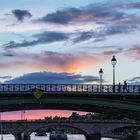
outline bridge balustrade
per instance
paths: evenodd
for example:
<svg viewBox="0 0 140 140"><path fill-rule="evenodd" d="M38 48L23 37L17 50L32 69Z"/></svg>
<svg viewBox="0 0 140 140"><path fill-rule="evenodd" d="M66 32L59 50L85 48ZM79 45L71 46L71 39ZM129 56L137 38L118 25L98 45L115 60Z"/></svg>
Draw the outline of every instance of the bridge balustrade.
<svg viewBox="0 0 140 140"><path fill-rule="evenodd" d="M100 85L76 84L0 84L0 93L7 92L28 92L38 90L46 92L72 92L95 93L113 93L113 86L111 85L104 85L100 86ZM118 86L120 85L115 85L115 93L140 93L140 85L129 85L126 87L122 86L124 85Z"/></svg>

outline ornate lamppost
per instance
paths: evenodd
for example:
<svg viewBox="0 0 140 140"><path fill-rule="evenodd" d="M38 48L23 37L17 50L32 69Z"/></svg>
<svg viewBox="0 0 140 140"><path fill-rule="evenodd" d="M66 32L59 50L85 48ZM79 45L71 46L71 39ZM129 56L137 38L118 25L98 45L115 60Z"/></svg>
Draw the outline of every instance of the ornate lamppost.
<svg viewBox="0 0 140 140"><path fill-rule="evenodd" d="M112 57L111 62L113 66L113 92L115 92L115 66L117 62L116 58L115 57L114 55L113 58Z"/></svg>
<svg viewBox="0 0 140 140"><path fill-rule="evenodd" d="M102 81L103 71L101 67L99 71L100 81L100 92L102 88Z"/></svg>

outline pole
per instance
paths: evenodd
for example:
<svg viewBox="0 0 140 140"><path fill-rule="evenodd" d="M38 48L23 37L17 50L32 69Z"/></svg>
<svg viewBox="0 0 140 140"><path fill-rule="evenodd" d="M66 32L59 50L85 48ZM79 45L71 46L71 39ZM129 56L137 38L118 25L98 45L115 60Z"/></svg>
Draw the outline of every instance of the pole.
<svg viewBox="0 0 140 140"><path fill-rule="evenodd" d="M2 124L1 115L1 111L0 114L0 121L1 133L1 140L3 140L3 135Z"/></svg>
<svg viewBox="0 0 140 140"><path fill-rule="evenodd" d="M115 65L113 65L113 92L115 92Z"/></svg>
<svg viewBox="0 0 140 140"><path fill-rule="evenodd" d="M100 76L100 86L102 86L102 76Z"/></svg>
<svg viewBox="0 0 140 140"><path fill-rule="evenodd" d="M100 74L100 93L102 90L102 76Z"/></svg>

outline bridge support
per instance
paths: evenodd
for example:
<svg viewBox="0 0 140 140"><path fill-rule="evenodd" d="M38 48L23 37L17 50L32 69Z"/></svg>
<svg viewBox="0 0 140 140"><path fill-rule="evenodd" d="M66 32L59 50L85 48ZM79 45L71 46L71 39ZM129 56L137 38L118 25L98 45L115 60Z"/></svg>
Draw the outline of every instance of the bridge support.
<svg viewBox="0 0 140 140"><path fill-rule="evenodd" d="M131 136L126 136L128 137L120 140L140 140L140 136L138 135L129 135Z"/></svg>
<svg viewBox="0 0 140 140"><path fill-rule="evenodd" d="M89 135L89 139L88 137L87 140L101 140L101 134L98 133L96 134Z"/></svg>
<svg viewBox="0 0 140 140"><path fill-rule="evenodd" d="M28 139L30 138L23 133L19 133L21 134L16 134L15 136L15 140L30 140Z"/></svg>

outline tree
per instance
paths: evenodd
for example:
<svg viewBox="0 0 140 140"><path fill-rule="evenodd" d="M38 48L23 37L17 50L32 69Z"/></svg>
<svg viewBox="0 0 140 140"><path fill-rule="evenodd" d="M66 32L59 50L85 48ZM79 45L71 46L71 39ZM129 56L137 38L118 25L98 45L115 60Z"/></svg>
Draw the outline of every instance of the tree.
<svg viewBox="0 0 140 140"><path fill-rule="evenodd" d="M74 112L73 112L69 118L69 119L73 119L76 120L80 118L80 115L78 113Z"/></svg>

